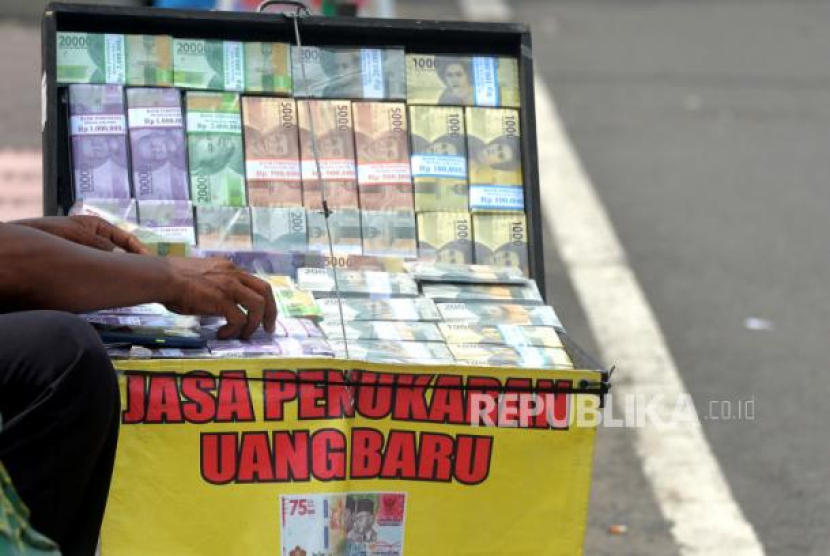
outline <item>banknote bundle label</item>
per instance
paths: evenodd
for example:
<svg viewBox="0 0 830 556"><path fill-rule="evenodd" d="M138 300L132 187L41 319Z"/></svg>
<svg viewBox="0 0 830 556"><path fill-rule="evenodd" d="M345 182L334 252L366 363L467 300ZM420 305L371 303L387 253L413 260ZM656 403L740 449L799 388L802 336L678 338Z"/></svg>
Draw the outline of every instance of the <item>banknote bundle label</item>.
<svg viewBox="0 0 830 556"><path fill-rule="evenodd" d="M534 281L530 281L524 285L496 285L436 283L423 285L423 295L438 302L469 301L502 302L533 305L543 305L544 301Z"/></svg>
<svg viewBox="0 0 830 556"><path fill-rule="evenodd" d="M127 164L127 133L123 87L119 85L74 84L69 86L70 131L75 195L77 199L111 199L131 197L129 174Z"/></svg>
<svg viewBox="0 0 830 556"><path fill-rule="evenodd" d="M469 207L467 162L464 115L463 109L459 107L409 106L412 148L411 167L413 179L415 210L419 212L440 211L467 211Z"/></svg>
<svg viewBox="0 0 830 556"><path fill-rule="evenodd" d="M517 213L513 214L473 214L474 243L474 254L476 262L492 266L519 269L526 275L528 274L528 240L527 221L524 214Z"/></svg>
<svg viewBox="0 0 830 556"><path fill-rule="evenodd" d="M330 257L332 253L337 256L348 255L361 255L363 251L361 239L361 211L354 209L340 209L331 212L327 218L321 210L307 210L308 244L308 250L322 253ZM331 243L329 239L329 230L331 234Z"/></svg>
<svg viewBox="0 0 830 556"><path fill-rule="evenodd" d="M393 256L407 258L413 258L417 256L415 215L411 210L393 211L371 211L363 210L361 215L362 219L363 252L368 255L387 256Z"/></svg>
<svg viewBox="0 0 830 556"><path fill-rule="evenodd" d="M405 524L406 493L378 492L364 493L356 492L349 493L284 495L280 497L280 513L282 556L348 556L352 555L371 556L402 556Z"/></svg>
<svg viewBox="0 0 830 556"><path fill-rule="evenodd" d="M322 209L323 194L330 209L359 208L358 199L351 103L345 99L334 101L298 101L297 105L300 125L301 169L304 207L311 209Z"/></svg>
<svg viewBox="0 0 830 556"><path fill-rule="evenodd" d="M325 321L321 323L321 328L328 338L342 340L345 328L346 339L350 341L361 340L376 340L422 342L444 342L444 337L434 322L402 322L380 321L358 321L346 323L343 327L339 322Z"/></svg>
<svg viewBox="0 0 830 556"><path fill-rule="evenodd" d="M253 249L267 251L305 251L308 245L307 236L306 211L302 208L285 208L251 207L253 242Z"/></svg>
<svg viewBox="0 0 830 556"><path fill-rule="evenodd" d="M353 341L331 340L330 342L336 357L377 362L440 365L452 364L454 359L447 345L442 342L422 342L377 340Z"/></svg>
<svg viewBox="0 0 830 556"><path fill-rule="evenodd" d="M408 272L412 274L417 281L432 282L473 283L494 284L525 284L529 281L522 273L521 269L508 267L498 267L487 265L467 265L436 262L436 263L421 261L407 261L405 265Z"/></svg>
<svg viewBox="0 0 830 556"><path fill-rule="evenodd" d="M191 197L195 205L206 205L242 207L246 205L246 193L239 95L232 93L218 93L186 92L186 105L189 171L190 175Z"/></svg>
<svg viewBox="0 0 830 556"><path fill-rule="evenodd" d="M173 41L174 57L174 83L176 87L187 89L202 89L222 91L243 91L245 83L244 56L243 43L232 41L189 39L175 39Z"/></svg>
<svg viewBox="0 0 830 556"><path fill-rule="evenodd" d="M357 321L413 321L436 322L441 320L441 315L432 300L421 298L396 298L376 299L342 298L342 312L344 322ZM340 310L338 306L338 299L331 297L317 300L326 321L339 322L340 318Z"/></svg>
<svg viewBox="0 0 830 556"><path fill-rule="evenodd" d="M391 273L378 271L364 270L303 268L298 270L297 278L298 286L302 289L318 293L334 293L339 291L342 295L381 297L417 297L419 293L417 285L410 275L403 273Z"/></svg>
<svg viewBox="0 0 830 556"><path fill-rule="evenodd" d="M561 348L563 345L554 327L550 326L531 326L506 324L484 325L468 322L445 322L438 325L443 336L447 343L474 344L501 344L516 347L544 347Z"/></svg>
<svg viewBox="0 0 830 556"><path fill-rule="evenodd" d="M488 325L510 324L521 325L548 326L563 327L554 310L549 306L540 305L532 306L502 303L465 302L436 304L441 316L444 321L470 321L477 324Z"/></svg>
<svg viewBox="0 0 830 556"><path fill-rule="evenodd" d="M250 206L291 207L302 207L302 200L297 113L294 99L244 96L242 100L245 148L245 167Z"/></svg>
<svg viewBox="0 0 830 556"><path fill-rule="evenodd" d="M470 192L470 207L473 212L503 211L523 211L524 207L519 118L519 111L511 109L466 108Z"/></svg>
<svg viewBox="0 0 830 556"><path fill-rule="evenodd" d="M417 214L418 238L418 255L420 259L452 264L469 264L473 262L473 247L472 220L469 212L429 212Z"/></svg>
<svg viewBox="0 0 830 556"><path fill-rule="evenodd" d="M191 243L187 242L165 242L155 240L157 241L144 241L145 246L147 247L151 255L163 257L186 257L191 255Z"/></svg>
<svg viewBox="0 0 830 556"><path fill-rule="evenodd" d="M283 95L291 95L292 87L289 44L285 43L255 42L244 43L244 56L245 90L249 92L272 93Z"/></svg>
<svg viewBox="0 0 830 556"><path fill-rule="evenodd" d="M406 54L407 102L411 104L477 106L498 107L520 107L520 101L517 59L508 57Z"/></svg>
<svg viewBox="0 0 830 556"><path fill-rule="evenodd" d="M138 204L139 222L142 228L146 229L164 242L183 243L195 246L196 241L193 214L193 207L189 201L172 201L140 200Z"/></svg>
<svg viewBox="0 0 830 556"><path fill-rule="evenodd" d="M140 200L150 199L161 200L189 200L189 190L186 159L186 148L180 95L177 90L168 88L128 88L127 93L127 107L131 152L133 182L136 198Z"/></svg>
<svg viewBox="0 0 830 556"><path fill-rule="evenodd" d="M119 228L132 232L136 230L138 223L138 216L136 200L128 198L123 198L119 199L80 199L70 208L69 215L85 215L96 216Z"/></svg>
<svg viewBox="0 0 830 556"><path fill-rule="evenodd" d="M104 34L69 32L57 32L57 82L62 83L124 84L126 80L126 66L125 43L124 35L118 34Z"/></svg>
<svg viewBox="0 0 830 556"><path fill-rule="evenodd" d="M236 250L251 249L252 245L251 236L251 224L249 208L206 206L196 206L196 217L197 243L201 249L227 249Z"/></svg>
<svg viewBox="0 0 830 556"><path fill-rule="evenodd" d="M292 46L292 69L295 97L320 98L387 99L403 100L405 96L404 55L403 49L345 48L325 48L309 46L299 48Z"/></svg>
<svg viewBox="0 0 830 556"><path fill-rule="evenodd" d="M353 110L359 194L361 208L365 210L412 210L413 206L412 181L408 148L406 106L402 103L356 102L352 106Z"/></svg>
<svg viewBox="0 0 830 556"><path fill-rule="evenodd" d="M173 85L173 41L171 37L166 35L125 35L126 55L126 84L133 86L168 87Z"/></svg>

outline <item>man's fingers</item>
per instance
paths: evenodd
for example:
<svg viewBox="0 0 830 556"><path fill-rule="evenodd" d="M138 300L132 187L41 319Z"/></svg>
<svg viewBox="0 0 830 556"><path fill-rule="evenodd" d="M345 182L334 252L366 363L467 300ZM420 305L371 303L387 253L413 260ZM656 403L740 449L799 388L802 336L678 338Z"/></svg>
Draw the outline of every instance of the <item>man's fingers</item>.
<svg viewBox="0 0 830 556"><path fill-rule="evenodd" d="M263 317L263 325L266 331L270 333L274 332L277 313L277 309L271 286L266 282L247 273L241 272L240 281L245 285L257 292L265 300L265 305Z"/></svg>
<svg viewBox="0 0 830 556"><path fill-rule="evenodd" d="M238 337L245 326L247 322L247 317L243 311L232 300L226 299L220 305L221 314L227 321L225 325L220 328L217 332L218 339L228 339Z"/></svg>
<svg viewBox="0 0 830 556"><path fill-rule="evenodd" d="M140 254L149 254L149 250L132 234L110 224L102 220L98 226L97 231L98 235L109 239L113 244L129 253Z"/></svg>
<svg viewBox="0 0 830 556"><path fill-rule="evenodd" d="M236 302L244 307L247 311L247 321L241 332L241 337L245 339L249 338L256 330L263 321L265 309L265 301L259 293L240 282L237 282L234 287L233 292Z"/></svg>
<svg viewBox="0 0 830 556"><path fill-rule="evenodd" d="M70 238L77 243L101 250L108 251L112 251L117 247L114 243L105 237L93 233L86 230L79 230L75 238Z"/></svg>

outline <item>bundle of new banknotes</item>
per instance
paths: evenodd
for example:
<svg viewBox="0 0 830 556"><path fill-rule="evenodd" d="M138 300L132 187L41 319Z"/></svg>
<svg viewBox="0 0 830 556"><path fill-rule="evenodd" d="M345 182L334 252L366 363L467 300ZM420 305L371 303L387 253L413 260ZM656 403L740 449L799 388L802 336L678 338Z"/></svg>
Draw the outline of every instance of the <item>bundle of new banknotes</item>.
<svg viewBox="0 0 830 556"><path fill-rule="evenodd" d="M329 255L392 256L460 264L474 263L529 270L527 219L525 215L518 61L514 57L408 53L398 46L384 48L293 46L288 44L109 33L57 33L57 79L68 107L74 196L93 210L105 210L122 215L158 243L178 243L209 250L315 251Z"/></svg>

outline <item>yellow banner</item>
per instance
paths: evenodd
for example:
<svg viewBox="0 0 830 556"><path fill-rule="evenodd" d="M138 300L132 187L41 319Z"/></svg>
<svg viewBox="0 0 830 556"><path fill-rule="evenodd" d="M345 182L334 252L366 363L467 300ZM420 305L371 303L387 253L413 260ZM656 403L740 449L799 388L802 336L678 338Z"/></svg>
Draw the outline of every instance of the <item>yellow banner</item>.
<svg viewBox="0 0 830 556"><path fill-rule="evenodd" d="M500 555L581 555L589 495L594 426L575 426L575 416L580 405L596 406L597 395L583 392L586 381L595 384L601 380L599 372L463 367L421 367L309 359L290 360L123 361L116 364L121 374L123 413L116 464L102 536L103 556L363 555L368 556Z"/></svg>

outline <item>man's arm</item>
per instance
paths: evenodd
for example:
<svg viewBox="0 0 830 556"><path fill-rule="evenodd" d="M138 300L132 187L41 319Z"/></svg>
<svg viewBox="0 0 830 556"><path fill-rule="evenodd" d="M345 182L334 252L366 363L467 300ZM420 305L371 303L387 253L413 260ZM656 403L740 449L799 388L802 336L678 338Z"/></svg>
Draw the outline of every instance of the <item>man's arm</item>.
<svg viewBox="0 0 830 556"><path fill-rule="evenodd" d="M50 309L80 312L151 302L163 303L184 314L224 316L229 323L220 330L220 337L250 336L261 323L268 330L273 330L276 308L270 288L266 283L238 269L231 262L215 259L165 258L103 251L77 244L25 226L0 223L0 310Z"/></svg>

